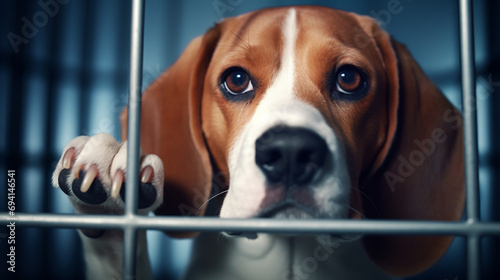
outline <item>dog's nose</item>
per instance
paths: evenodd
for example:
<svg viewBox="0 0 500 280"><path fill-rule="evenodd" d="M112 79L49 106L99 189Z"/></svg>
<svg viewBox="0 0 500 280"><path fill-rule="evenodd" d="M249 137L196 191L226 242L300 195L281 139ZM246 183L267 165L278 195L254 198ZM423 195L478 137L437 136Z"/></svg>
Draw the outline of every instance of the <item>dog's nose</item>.
<svg viewBox="0 0 500 280"><path fill-rule="evenodd" d="M268 130L259 137L256 141L256 154L255 159L256 163L265 175L267 179L270 183L281 183L287 186L302 185L310 183L315 174L323 168L328 151L327 145L324 139L314 132L306 128L282 126L277 126Z"/></svg>

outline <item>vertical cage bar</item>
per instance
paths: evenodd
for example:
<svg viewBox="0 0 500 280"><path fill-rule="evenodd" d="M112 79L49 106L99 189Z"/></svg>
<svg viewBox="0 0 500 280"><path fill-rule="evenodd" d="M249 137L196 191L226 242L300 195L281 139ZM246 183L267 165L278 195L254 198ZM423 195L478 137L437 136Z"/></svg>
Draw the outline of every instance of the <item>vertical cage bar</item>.
<svg viewBox="0 0 500 280"><path fill-rule="evenodd" d="M467 241L467 279L481 279L480 255L481 239L479 235L470 235Z"/></svg>
<svg viewBox="0 0 500 280"><path fill-rule="evenodd" d="M123 263L123 280L132 280L136 279L136 265L137 245L136 247L137 241L137 232L136 228L132 227L124 227L124 240Z"/></svg>
<svg viewBox="0 0 500 280"><path fill-rule="evenodd" d="M132 23L130 69L130 82L128 110L127 139L127 151L126 194L126 201L125 214L135 214L138 205L137 196L137 189L139 181L140 133L141 96L142 78L142 56L143 18L144 0L133 0L132 11Z"/></svg>
<svg viewBox="0 0 500 280"><path fill-rule="evenodd" d="M475 72L474 43L472 21L472 11L471 0L460 0L460 35L461 57L462 91L462 98L464 118L465 169L466 174L467 214L467 218L475 220L479 219L478 170L477 132L477 127L475 81Z"/></svg>
<svg viewBox="0 0 500 280"><path fill-rule="evenodd" d="M478 163L477 134L476 98L475 87L476 87L475 78L474 40L473 31L473 23L472 0L459 0L460 39L461 61L462 87L462 97L464 120L464 138L465 160L466 190L466 208L467 218L470 223L476 223L479 219L479 194ZM473 234L469 236L467 244L468 252L468 279L480 279L480 235Z"/></svg>
<svg viewBox="0 0 500 280"><path fill-rule="evenodd" d="M127 138L127 163L126 182L127 186L125 191L126 197L125 215L131 217L135 215L137 209L138 201L139 166L140 148L140 126L141 104L142 72L143 38L144 4L144 0L132 0L131 42L130 65L130 81L128 111ZM135 279L136 269L136 248L137 232L135 226L134 225L124 226L124 242L123 273L124 279Z"/></svg>

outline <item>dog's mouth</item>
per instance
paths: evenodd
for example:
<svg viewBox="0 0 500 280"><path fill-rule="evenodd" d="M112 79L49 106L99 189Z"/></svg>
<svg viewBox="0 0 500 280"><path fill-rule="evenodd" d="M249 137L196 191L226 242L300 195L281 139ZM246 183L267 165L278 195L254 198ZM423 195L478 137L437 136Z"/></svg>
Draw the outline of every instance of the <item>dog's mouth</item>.
<svg viewBox="0 0 500 280"><path fill-rule="evenodd" d="M291 199L285 200L272 205L266 208L261 210L257 215L257 217L264 218L293 219L314 218L316 215L314 210L306 206Z"/></svg>
<svg viewBox="0 0 500 280"><path fill-rule="evenodd" d="M283 202L272 206L259 212L259 214L255 217L260 218L287 219L299 219L316 218L320 218L313 209L312 209L293 201L289 201L287 202ZM327 238L330 240L335 240L335 244L340 244L352 241L358 239L363 235L356 234L352 235L332 234L323 234L321 238ZM249 232L223 232L226 236L235 237L245 238L253 240L259 238L259 233ZM287 236L294 236L297 234L291 233L280 233L280 235Z"/></svg>
<svg viewBox="0 0 500 280"><path fill-rule="evenodd" d="M288 199L261 210L255 217L258 218L287 219L327 218L327 217L319 215L316 210L291 199ZM329 238L334 238L338 244L347 242L358 239L363 235L356 234L352 235L350 234L346 235L338 234L325 234L321 236ZM224 232L225 235L233 237L242 237L250 239L257 239L259 235L258 233L232 232ZM282 233L281 235L289 236L293 236L296 234L286 234Z"/></svg>
<svg viewBox="0 0 500 280"><path fill-rule="evenodd" d="M310 208L291 199L288 199L272 205L262 210L254 217L259 218L289 219L301 219L314 218L316 217L314 209ZM241 237L245 237L251 239L256 239L259 235L255 233L229 232L224 232L227 236Z"/></svg>

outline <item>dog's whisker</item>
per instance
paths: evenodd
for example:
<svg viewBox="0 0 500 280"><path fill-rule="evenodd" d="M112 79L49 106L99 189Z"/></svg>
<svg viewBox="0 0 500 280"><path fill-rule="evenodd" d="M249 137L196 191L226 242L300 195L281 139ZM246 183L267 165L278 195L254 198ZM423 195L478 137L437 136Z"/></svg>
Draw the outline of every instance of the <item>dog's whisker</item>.
<svg viewBox="0 0 500 280"><path fill-rule="evenodd" d="M223 194L227 193L228 191L229 190L224 190L226 191L223 191L211 197L199 207L197 211L195 216L198 216L200 211L212 200Z"/></svg>
<svg viewBox="0 0 500 280"><path fill-rule="evenodd" d="M377 213L377 215L380 215L379 209L378 208L371 198L364 192L359 188L354 187L350 187L354 190L357 190L361 195L365 197L368 201L374 208L374 209Z"/></svg>
<svg viewBox="0 0 500 280"><path fill-rule="evenodd" d="M363 219L367 219L367 217L359 211L355 209L355 208L351 206L347 203L342 204L344 205L349 209L356 213L356 214L361 215L359 216Z"/></svg>

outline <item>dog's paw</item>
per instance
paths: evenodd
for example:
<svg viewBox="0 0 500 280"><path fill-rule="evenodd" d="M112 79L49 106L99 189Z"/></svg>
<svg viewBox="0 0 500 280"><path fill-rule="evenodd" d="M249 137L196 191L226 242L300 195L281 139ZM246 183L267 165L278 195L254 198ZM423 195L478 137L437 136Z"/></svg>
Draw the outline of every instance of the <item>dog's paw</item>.
<svg viewBox="0 0 500 280"><path fill-rule="evenodd" d="M124 208L126 181L125 183L126 161L126 142L118 143L110 134L102 133L91 137L81 136L74 139L66 146L53 174L52 179L53 186L60 188L70 199L77 213L88 214L122 214ZM140 213L144 214L159 207L163 200L163 189L164 171L161 159L155 155L142 155L140 165L139 201L138 205Z"/></svg>

